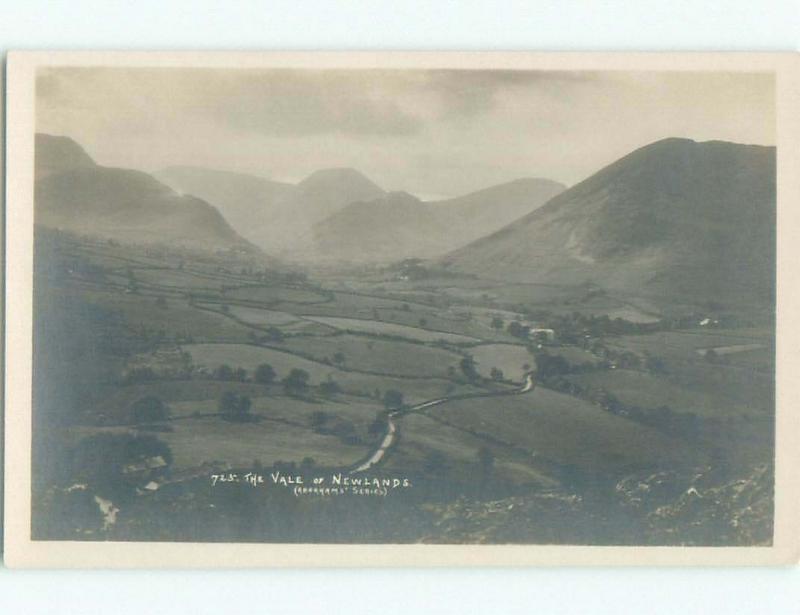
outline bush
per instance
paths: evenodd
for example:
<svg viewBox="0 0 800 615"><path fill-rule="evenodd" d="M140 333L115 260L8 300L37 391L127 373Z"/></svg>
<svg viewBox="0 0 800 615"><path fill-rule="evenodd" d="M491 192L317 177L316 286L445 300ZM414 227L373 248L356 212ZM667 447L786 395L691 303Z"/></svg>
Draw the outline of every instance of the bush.
<svg viewBox="0 0 800 615"><path fill-rule="evenodd" d="M478 374L473 356L468 355L463 358L460 362L460 367L463 373L466 377L470 381L478 379Z"/></svg>
<svg viewBox="0 0 800 615"><path fill-rule="evenodd" d="M308 387L309 374L304 369L293 368L283 382L286 392L290 394L300 394L306 391Z"/></svg>
<svg viewBox="0 0 800 615"><path fill-rule="evenodd" d="M254 372L254 381L261 384L269 384L273 383L276 377L276 373L271 365L265 363L259 365Z"/></svg>
<svg viewBox="0 0 800 615"><path fill-rule="evenodd" d="M234 371L228 364L223 364L215 369L213 375L215 379L224 381L228 381L233 380L234 376Z"/></svg>
<svg viewBox="0 0 800 615"><path fill-rule="evenodd" d="M239 395L232 391L226 391L219 400L219 409L220 413L225 420L236 422L247 422L252 421L254 417L250 412L252 401L247 395Z"/></svg>
<svg viewBox="0 0 800 615"><path fill-rule="evenodd" d="M403 404L403 393L395 390L387 390L384 395L383 399L384 405L388 410L395 410L400 408Z"/></svg>
<svg viewBox="0 0 800 615"><path fill-rule="evenodd" d="M328 397L341 392L340 386L335 381L329 380L324 382L319 385L319 389L321 394Z"/></svg>
<svg viewBox="0 0 800 615"><path fill-rule="evenodd" d="M164 404L162 400L154 396L146 396L133 403L130 409L132 422L136 424L143 423L163 421L168 418L168 407Z"/></svg>

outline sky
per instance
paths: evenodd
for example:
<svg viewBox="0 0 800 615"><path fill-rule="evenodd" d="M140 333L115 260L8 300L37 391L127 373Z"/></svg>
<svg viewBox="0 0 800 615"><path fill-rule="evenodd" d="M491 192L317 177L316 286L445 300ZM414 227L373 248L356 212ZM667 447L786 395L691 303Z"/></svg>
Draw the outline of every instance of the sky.
<svg viewBox="0 0 800 615"><path fill-rule="evenodd" d="M667 136L775 145L774 80L769 74L693 72L590 72L443 70L303 70L293 69L79 68L42 68L37 79L37 131L75 138L99 164L154 172L169 166L188 165L248 173L294 183L321 168L354 167L388 190L405 190L425 199L453 196L523 177L544 177L572 185L637 148Z"/></svg>

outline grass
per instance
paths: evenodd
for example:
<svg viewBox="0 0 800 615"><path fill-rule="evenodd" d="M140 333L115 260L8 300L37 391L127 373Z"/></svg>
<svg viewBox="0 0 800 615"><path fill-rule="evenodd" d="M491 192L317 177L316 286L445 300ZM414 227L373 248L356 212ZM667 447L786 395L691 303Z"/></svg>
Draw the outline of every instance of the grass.
<svg viewBox="0 0 800 615"><path fill-rule="evenodd" d="M198 467L206 462L223 462L235 467L250 467L256 459L266 467L277 461L300 462L306 457L312 457L317 463L335 466L349 466L365 456L370 447L367 443L355 446L343 443L338 437L318 434L304 426L298 426L278 421L264 420L258 422L242 423L229 422L216 417L204 417L171 422L174 431L157 434L158 438L168 444L174 456L173 469L178 470ZM72 429L73 437L83 437L105 429L84 427Z"/></svg>
<svg viewBox="0 0 800 615"><path fill-rule="evenodd" d="M530 366L535 366L535 359L524 346L509 344L484 344L470 348L469 352L476 361L478 371L485 377L490 377L491 369L496 367L502 371L505 378L517 382L522 382L525 372L522 366L526 364Z"/></svg>
<svg viewBox="0 0 800 615"><path fill-rule="evenodd" d="M400 436L396 445L387 457L386 470L392 472L413 472L431 476L432 472L425 467L432 455L440 455L443 460L440 470L450 477L462 480L473 480L478 472L478 451L488 445L486 440L459 429L441 423L423 415L409 415L404 417L400 426ZM538 469L530 456L524 456L497 446L491 446L496 457L495 472L516 482L528 484L536 483L542 486L552 486L556 482L543 471Z"/></svg>
<svg viewBox="0 0 800 615"><path fill-rule="evenodd" d="M448 377L448 366L457 370L461 356L448 350L417 344L393 340L389 341L348 334L325 337L298 337L286 339L284 345L288 350L311 356L318 360L332 360L339 352L344 358L342 365L352 370L378 372L403 376L422 377Z"/></svg>
<svg viewBox="0 0 800 615"><path fill-rule="evenodd" d="M293 324L300 320L292 314L284 312L258 308L236 305L229 305L228 310L231 316L248 324L258 326L277 326ZM219 309L221 305L216 304L208 306L214 309Z"/></svg>
<svg viewBox="0 0 800 615"><path fill-rule="evenodd" d="M433 342L441 340L451 343L469 343L477 341L477 338L454 334L428 330L421 328L380 321L333 317L305 316L309 320L335 327L341 330L369 333L378 335L395 336L423 342Z"/></svg>
<svg viewBox="0 0 800 615"><path fill-rule="evenodd" d="M125 326L134 330L145 329L154 331L163 330L168 337L192 337L199 340L230 339L246 341L250 332L249 328L221 315L193 307L181 298L167 297L167 308L156 305L156 296L140 294L125 294L114 291L92 290L66 291L77 300L94 303L118 312Z"/></svg>
<svg viewBox="0 0 800 615"><path fill-rule="evenodd" d="M633 470L651 467L677 467L702 460L703 456L699 451L692 451L686 444L664 436L654 430L623 418L612 415L588 403L573 397L539 387L529 394L492 399L474 399L451 402L429 412L446 421L505 442L555 464L575 467L582 473L607 477L617 477Z"/></svg>
<svg viewBox="0 0 800 615"><path fill-rule="evenodd" d="M228 291L225 296L236 299L266 303L286 302L303 304L310 303L316 303L328 301L326 295L309 289L305 289L277 286L247 286Z"/></svg>
<svg viewBox="0 0 800 615"><path fill-rule="evenodd" d="M339 368L276 349L244 344L192 344L183 346L184 350L190 353L195 364L212 370L222 364L227 364L234 368L239 367L246 369L251 376L256 367L262 363L269 363L276 372L279 379L284 377L294 368L306 370L310 376L310 383L315 385L330 379L338 383L343 390L349 393L365 396L375 396L376 390L379 396L389 389L394 389L403 393L408 402L420 402L454 392L468 392L475 391L474 387L452 383L444 379L432 378L407 378L370 374Z"/></svg>
<svg viewBox="0 0 800 615"><path fill-rule="evenodd" d="M570 375L568 379L588 388L603 388L627 405L634 405L644 408L654 408L665 405L676 411L685 412L693 412L702 417L737 417L741 415L754 415L759 414L750 407L741 403L737 404L711 391L694 390L670 382L667 377L657 376L644 372L630 370L619 369L607 371Z"/></svg>
<svg viewBox="0 0 800 615"><path fill-rule="evenodd" d="M682 359L696 356L696 350L724 346L755 343L768 344L772 335L771 331L765 329L740 331L734 330L702 330L670 331L641 335L630 335L607 339L608 346L614 346L638 352L648 352L654 355Z"/></svg>

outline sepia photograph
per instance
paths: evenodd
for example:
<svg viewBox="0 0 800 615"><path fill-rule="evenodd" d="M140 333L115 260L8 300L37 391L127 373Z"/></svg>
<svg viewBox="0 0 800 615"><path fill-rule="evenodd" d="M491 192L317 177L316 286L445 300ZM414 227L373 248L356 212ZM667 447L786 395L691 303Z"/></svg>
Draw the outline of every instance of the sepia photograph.
<svg viewBox="0 0 800 615"><path fill-rule="evenodd" d="M782 404L776 404L777 229L781 141L788 136L797 163L797 125L782 122L780 84L792 82L797 103L797 64L777 54L660 56L524 54L52 54L19 54L9 60L9 249L28 250L11 282L28 291L12 298L7 322L28 348L9 356L8 438L6 539L43 552L109 546L360 546L551 548L606 547L670 553L690 561L693 549L737 547L743 563L797 558L797 533L777 538L777 505L794 506L797 471L790 460L785 491L775 479ZM789 416L785 434L797 443L796 420Z"/></svg>

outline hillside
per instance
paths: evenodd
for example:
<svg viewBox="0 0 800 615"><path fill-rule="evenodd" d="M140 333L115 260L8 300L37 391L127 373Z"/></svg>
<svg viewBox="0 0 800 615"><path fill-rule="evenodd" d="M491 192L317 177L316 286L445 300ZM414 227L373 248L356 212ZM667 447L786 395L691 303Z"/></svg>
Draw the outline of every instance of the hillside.
<svg viewBox="0 0 800 615"><path fill-rule="evenodd" d="M96 164L77 143L68 138L39 134L36 140L35 216L37 224L82 233L96 234L129 242L164 242L181 245L216 249L237 247L247 249L253 248L233 230L218 211L206 202L194 197L180 195L148 174L134 170L104 167Z"/></svg>
<svg viewBox="0 0 800 615"><path fill-rule="evenodd" d="M194 195L214 205L237 232L250 241L257 244L261 243L262 238L270 232L276 210L292 191L294 187L287 183L273 181L257 176L197 167L183 166L179 167L168 167L154 174L158 179L180 193Z"/></svg>
<svg viewBox="0 0 800 615"><path fill-rule="evenodd" d="M665 139L637 150L549 201L546 205L495 233L448 254L441 262L452 269L494 279L565 284L592 282L603 287L676 300L705 301L770 305L774 288L775 242L775 148L720 142L696 142L685 139Z"/></svg>
<svg viewBox="0 0 800 615"><path fill-rule="evenodd" d="M438 256L494 231L537 208L564 189L563 185L544 179L521 179L455 198L436 202L424 202L407 193L391 193L380 199L352 204L314 226L314 243L319 257L327 259L360 262L395 260L412 257L425 258Z"/></svg>
<svg viewBox="0 0 800 615"><path fill-rule="evenodd" d="M251 175L193 167L169 167L155 174L175 190L201 198L217 206L237 232L270 253L283 251L292 256L307 256L311 229L314 224L354 202L378 198L384 195L384 191L358 171L347 168L325 169L315 172L297 184L278 182Z"/></svg>

